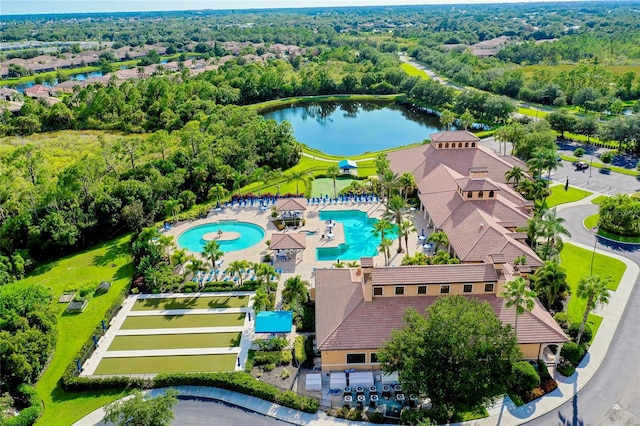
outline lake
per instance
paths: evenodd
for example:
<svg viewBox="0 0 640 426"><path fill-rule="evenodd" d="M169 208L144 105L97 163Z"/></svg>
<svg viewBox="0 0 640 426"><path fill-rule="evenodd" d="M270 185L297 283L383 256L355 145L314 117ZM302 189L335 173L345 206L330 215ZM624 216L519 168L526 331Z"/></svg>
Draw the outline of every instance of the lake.
<svg viewBox="0 0 640 426"><path fill-rule="evenodd" d="M309 147L320 150L325 153L340 156L353 156L423 141L431 134L447 128L439 123L439 117L423 112L419 112L395 103L383 102L356 102L352 101L332 102L300 103L290 107L273 110L263 113L264 119L273 119L279 122L287 121L292 124L295 139Z"/></svg>

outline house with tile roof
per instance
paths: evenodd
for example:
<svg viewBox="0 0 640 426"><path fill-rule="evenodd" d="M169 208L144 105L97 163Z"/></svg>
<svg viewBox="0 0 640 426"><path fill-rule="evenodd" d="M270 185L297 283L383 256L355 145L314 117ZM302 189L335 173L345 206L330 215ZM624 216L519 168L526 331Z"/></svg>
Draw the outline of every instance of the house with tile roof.
<svg viewBox="0 0 640 426"><path fill-rule="evenodd" d="M506 282L512 280L518 273L504 259L501 254L490 257L491 262L444 265L404 266L399 267L373 266L373 258L362 258L361 268L333 269L317 269L315 279L316 325L317 347L321 354L323 371L351 369L368 370L380 368L376 355L380 348L390 339L392 330L403 328L406 309L411 308L422 313L440 297L460 295L489 303L498 318L505 324L515 325L515 307L507 307L505 299L499 296ZM518 343L525 359L540 359L545 348L550 345L560 346L569 340L561 328L537 300L533 309L520 315L518 323Z"/></svg>
<svg viewBox="0 0 640 426"><path fill-rule="evenodd" d="M457 294L488 302L503 324L515 325L515 307L507 308L505 299L499 296L506 282L535 270L544 263L526 243L526 234L517 230L526 226L533 213L533 204L522 197L505 181L505 173L515 166L527 168L520 160L510 156L498 156L493 150L480 146L478 137L466 131L448 131L431 135L431 143L388 153L391 171L400 175L411 171L416 182L421 212L435 230L443 230L449 239L450 251L461 260L461 264L389 267L375 266L372 258L361 258L361 267L348 269L320 269L316 271L314 297L316 304L316 341L321 354L322 370L378 369L377 352L391 336L392 330L402 328L406 308L412 308L422 313L439 297ZM525 359L540 359L546 347L553 345L559 347L569 339L545 308L536 300L534 310L520 315L518 327L518 342ZM526 264L515 266L515 260L524 256Z"/></svg>

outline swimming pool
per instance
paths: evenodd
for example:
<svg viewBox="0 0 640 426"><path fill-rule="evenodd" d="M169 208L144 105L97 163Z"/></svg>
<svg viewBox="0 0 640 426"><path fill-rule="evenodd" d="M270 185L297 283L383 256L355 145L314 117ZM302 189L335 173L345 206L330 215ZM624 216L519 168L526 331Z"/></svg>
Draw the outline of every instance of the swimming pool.
<svg viewBox="0 0 640 426"><path fill-rule="evenodd" d="M248 222L228 221L221 221L212 223L196 226L187 230L178 236L177 240L177 244L181 247L189 251L198 253L202 252L204 246L209 240L214 239L219 243L221 249L225 252L229 252L241 250L248 248L260 242L265 236L265 232L263 228L257 225ZM218 231L222 231L221 235Z"/></svg>
<svg viewBox="0 0 640 426"><path fill-rule="evenodd" d="M379 220L368 217L366 213L359 210L346 210L328 211L320 211L320 220L332 220L343 224L345 240L345 244L341 244L336 247L324 247L316 249L316 259L320 261L351 260L360 260L361 257L373 256L378 254L378 247L380 243L380 237L373 234L373 225ZM397 238L397 234L393 231L386 236L391 239Z"/></svg>

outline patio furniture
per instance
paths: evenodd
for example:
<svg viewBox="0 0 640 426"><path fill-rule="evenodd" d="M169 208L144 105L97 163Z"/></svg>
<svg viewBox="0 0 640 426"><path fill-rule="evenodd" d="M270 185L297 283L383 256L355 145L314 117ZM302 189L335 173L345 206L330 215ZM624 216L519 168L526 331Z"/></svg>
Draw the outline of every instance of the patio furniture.
<svg viewBox="0 0 640 426"><path fill-rule="evenodd" d="M393 388L394 392L402 392L402 386L398 384L395 384Z"/></svg>
<svg viewBox="0 0 640 426"><path fill-rule="evenodd" d="M371 395L370 398L370 406L375 408L377 406L379 399L378 395Z"/></svg>
<svg viewBox="0 0 640 426"><path fill-rule="evenodd" d="M375 386L370 386L369 389L369 391L371 395L376 394L377 394L377 387Z"/></svg>
<svg viewBox="0 0 640 426"><path fill-rule="evenodd" d="M357 386L356 389L356 393L359 394L364 394L364 390L365 390L363 386Z"/></svg>

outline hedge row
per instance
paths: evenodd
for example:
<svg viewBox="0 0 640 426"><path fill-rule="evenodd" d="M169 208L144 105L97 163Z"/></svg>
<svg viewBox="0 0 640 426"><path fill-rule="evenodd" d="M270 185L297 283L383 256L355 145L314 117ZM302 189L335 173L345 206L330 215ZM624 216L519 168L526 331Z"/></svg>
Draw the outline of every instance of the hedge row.
<svg viewBox="0 0 640 426"><path fill-rule="evenodd" d="M3 421L2 426L30 426L34 424L42 414L43 406L42 401L34 387L26 385L22 385L19 389L19 392L24 399L28 401L28 407L21 410L17 416ZM2 421L1 417L0 421Z"/></svg>
<svg viewBox="0 0 640 426"><path fill-rule="evenodd" d="M249 395L285 406L291 408L309 413L315 413L318 409L318 399L301 396L291 391L283 391L270 384L259 381L247 373L241 372L220 372L218 373L175 373L161 374L156 377L154 381L155 387L198 386L211 386Z"/></svg>
<svg viewBox="0 0 640 426"><path fill-rule="evenodd" d="M214 281L205 283L204 287L200 290L197 282L187 282L182 287L182 292L186 293L199 291L204 292L216 292L239 291L255 291L259 284L255 281L246 281L239 287L235 281Z"/></svg>
<svg viewBox="0 0 640 426"><path fill-rule="evenodd" d="M285 365L291 363L292 359L292 354L290 350L285 350L281 351L254 351L253 356L253 361L254 365L272 364L281 365Z"/></svg>

